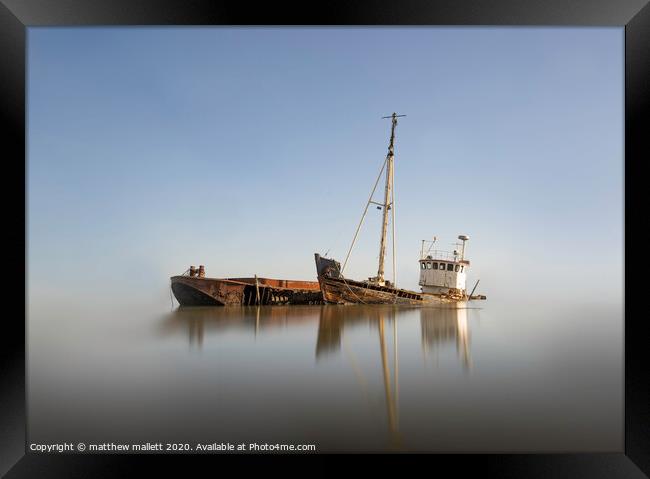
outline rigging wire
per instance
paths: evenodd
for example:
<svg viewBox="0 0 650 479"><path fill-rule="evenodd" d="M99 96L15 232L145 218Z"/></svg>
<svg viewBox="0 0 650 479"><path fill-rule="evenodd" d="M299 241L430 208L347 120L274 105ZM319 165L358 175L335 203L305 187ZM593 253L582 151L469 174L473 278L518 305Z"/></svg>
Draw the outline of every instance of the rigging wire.
<svg viewBox="0 0 650 479"><path fill-rule="evenodd" d="M364 210L360 221L357 228L351 244L343 264L341 271L342 272L344 271L348 261L350 255L365 217L374 194L388 160L388 155L387 155L373 188L367 203Z"/></svg>

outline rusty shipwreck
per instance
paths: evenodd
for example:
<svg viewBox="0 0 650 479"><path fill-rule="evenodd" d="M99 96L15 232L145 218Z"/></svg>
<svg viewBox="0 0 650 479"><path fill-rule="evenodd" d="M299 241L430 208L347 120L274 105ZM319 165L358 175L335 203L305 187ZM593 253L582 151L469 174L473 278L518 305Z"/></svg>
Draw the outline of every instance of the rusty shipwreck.
<svg viewBox="0 0 650 479"><path fill-rule="evenodd" d="M313 304L322 304L322 296L318 282L296 280L274 279L258 277L226 278L209 278L205 276L205 267L201 265L198 269L192 266L182 274L171 277L171 289L180 306L235 306L260 305Z"/></svg>
<svg viewBox="0 0 650 479"><path fill-rule="evenodd" d="M394 176L394 143L397 118L404 116L394 113L388 117L392 122L388 152L365 208L342 267L338 261L315 254L316 271L324 302L339 304L407 304L414 305L456 303L477 299L487 299L484 295L474 295L478 280L470 294L466 290L466 276L470 263L465 257L465 247L469 237L463 234L457 237L463 242L452 252L432 250L435 238L425 253L426 241L423 241L419 259L421 292L397 288L396 283ZM344 277L344 271L370 204L376 205L377 209L383 210L381 234L377 275L361 281ZM385 262L387 246L389 219L392 226L392 247L393 273L392 282L385 279ZM384 171L386 169L383 202L373 201L373 196Z"/></svg>

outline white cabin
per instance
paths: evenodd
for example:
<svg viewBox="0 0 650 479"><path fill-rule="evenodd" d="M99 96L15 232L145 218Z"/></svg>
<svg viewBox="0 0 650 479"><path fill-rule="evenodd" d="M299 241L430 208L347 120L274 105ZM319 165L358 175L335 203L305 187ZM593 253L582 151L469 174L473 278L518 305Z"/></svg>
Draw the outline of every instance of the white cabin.
<svg viewBox="0 0 650 479"><path fill-rule="evenodd" d="M451 289L458 290L461 294L466 294L466 277L470 262L464 258L465 244L469 237L465 235L459 235L459 239L463 241L461 247L461 251L455 250L453 252L434 250L424 251L425 240L423 245L419 261L420 265L420 278L419 283L423 293L436 293L441 294L448 293Z"/></svg>

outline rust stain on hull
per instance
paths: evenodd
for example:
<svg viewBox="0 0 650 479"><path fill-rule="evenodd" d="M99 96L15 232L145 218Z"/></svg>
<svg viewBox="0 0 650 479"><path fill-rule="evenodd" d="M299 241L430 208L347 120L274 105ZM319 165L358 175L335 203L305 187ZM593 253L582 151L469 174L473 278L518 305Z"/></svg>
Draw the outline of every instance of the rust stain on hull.
<svg viewBox="0 0 650 479"><path fill-rule="evenodd" d="M223 306L299 304L323 304L322 296L318 282L273 279L267 278L210 278L180 275L171 277L171 284L172 292L181 306L204 306L208 305Z"/></svg>

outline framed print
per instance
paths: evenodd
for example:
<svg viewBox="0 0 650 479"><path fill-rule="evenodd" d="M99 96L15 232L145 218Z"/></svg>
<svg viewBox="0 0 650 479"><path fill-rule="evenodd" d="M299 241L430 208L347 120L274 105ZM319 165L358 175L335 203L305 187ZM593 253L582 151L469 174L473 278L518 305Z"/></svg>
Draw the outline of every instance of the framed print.
<svg viewBox="0 0 650 479"><path fill-rule="evenodd" d="M1 465L6 477L129 477L157 467L182 469L216 459L237 466L273 467L279 460L326 468L339 456L401 471L410 462L497 477L647 477L650 473L650 396L641 305L645 285L643 235L634 230L644 222L640 167L647 156L648 78L650 71L650 8L645 0L610 2L509 1L329 3L321 8L291 5L251 6L227 2L1 1L0 16L7 175L5 185L8 301L22 311L5 314Z"/></svg>

